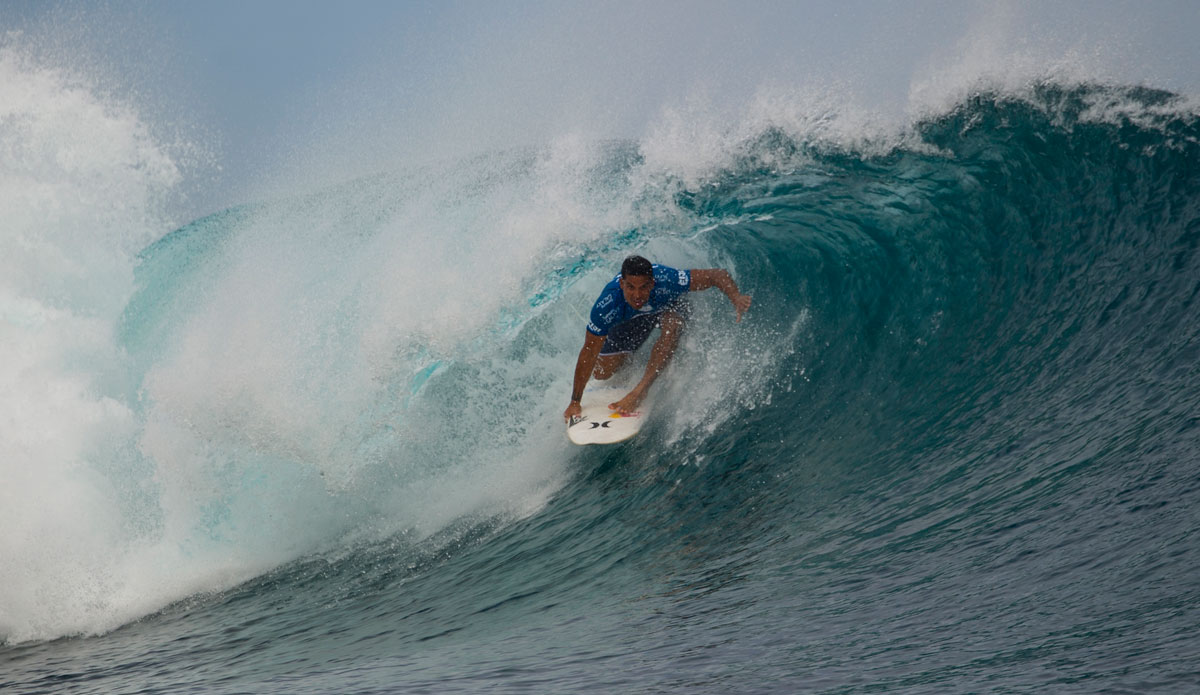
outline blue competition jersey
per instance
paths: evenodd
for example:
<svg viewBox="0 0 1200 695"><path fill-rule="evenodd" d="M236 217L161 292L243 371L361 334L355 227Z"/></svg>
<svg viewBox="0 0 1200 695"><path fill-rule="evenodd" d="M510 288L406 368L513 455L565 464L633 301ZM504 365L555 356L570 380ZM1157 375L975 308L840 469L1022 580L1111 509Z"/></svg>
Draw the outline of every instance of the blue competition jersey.
<svg viewBox="0 0 1200 695"><path fill-rule="evenodd" d="M620 273L606 285L592 309L587 329L593 335L606 336L613 327L637 316L658 313L664 309L674 300L689 291L691 280L689 271L675 269L670 267L652 264L652 274L655 282L648 301L640 310L635 309L626 302L619 285Z"/></svg>

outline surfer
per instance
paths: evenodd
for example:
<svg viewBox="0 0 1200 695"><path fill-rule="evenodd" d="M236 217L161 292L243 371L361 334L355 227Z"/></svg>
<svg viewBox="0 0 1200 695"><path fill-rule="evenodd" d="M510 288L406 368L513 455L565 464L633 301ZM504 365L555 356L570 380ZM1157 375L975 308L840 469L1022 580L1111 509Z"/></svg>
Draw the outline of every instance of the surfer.
<svg viewBox="0 0 1200 695"><path fill-rule="evenodd" d="M650 386L665 367L677 347L688 313L686 293L717 287L723 291L735 308L738 322L751 303L751 297L741 293L729 273L722 269L702 269L680 270L652 263L643 257L634 255L624 259L620 274L607 284L594 305L586 328L585 341L577 360L570 403L564 412L564 420L581 413L581 399L589 377L604 380L616 373L632 353L642 345L656 326L661 327L661 333L654 345L643 377L624 398L608 406L623 414L633 412L644 398Z"/></svg>

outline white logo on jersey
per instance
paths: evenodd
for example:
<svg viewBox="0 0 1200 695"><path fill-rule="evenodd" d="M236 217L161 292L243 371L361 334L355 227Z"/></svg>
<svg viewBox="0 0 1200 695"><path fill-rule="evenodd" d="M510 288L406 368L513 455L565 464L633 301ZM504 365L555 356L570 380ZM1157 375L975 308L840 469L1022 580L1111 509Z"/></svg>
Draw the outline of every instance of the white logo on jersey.
<svg viewBox="0 0 1200 695"><path fill-rule="evenodd" d="M679 285L688 285L688 278L687 271L683 270L678 271L679 281Z"/></svg>

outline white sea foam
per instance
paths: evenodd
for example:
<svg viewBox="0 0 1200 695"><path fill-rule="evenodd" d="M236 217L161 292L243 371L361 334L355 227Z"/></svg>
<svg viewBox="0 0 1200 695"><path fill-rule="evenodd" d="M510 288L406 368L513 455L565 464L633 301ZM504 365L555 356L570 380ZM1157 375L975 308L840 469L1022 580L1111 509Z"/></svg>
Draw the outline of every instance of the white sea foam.
<svg viewBox="0 0 1200 695"><path fill-rule="evenodd" d="M514 361L502 353L511 337L496 320L510 306L529 319L528 284L567 244L588 243L612 228L630 225L632 199L596 174L602 148L568 136L539 153L490 156L390 186L350 185L335 191L271 202L198 240L210 260L202 277L187 273L144 291L186 296L186 314L158 316L152 350L127 351L119 335L123 312L133 294L138 251L173 227L161 207L181 181L180 167L133 110L99 94L86 79L39 65L10 48L0 54L0 207L5 219L0 297L0 464L3 474L0 547L0 640L19 641L107 631L194 593L219 590L347 537L368 538L403 531L423 538L469 514L524 516L540 507L560 482L567 448L554 422L562 400L547 398L547 386L567 378L556 352ZM150 250L143 263L187 268L191 246L169 245ZM422 400L414 376L431 372L441 393ZM508 421L489 432L477 423L495 421L498 401Z"/></svg>
<svg viewBox="0 0 1200 695"><path fill-rule="evenodd" d="M125 503L136 491L121 488L121 469L130 464L130 451L138 429L123 352L114 339L114 327L133 288L134 253L165 228L159 202L180 180L178 168L130 109L95 98L87 82L65 72L35 65L14 47L0 48L0 302L0 466L2 470L0 556L0 637L23 640L114 625L137 613L113 597L126 579L113 563L145 520Z"/></svg>

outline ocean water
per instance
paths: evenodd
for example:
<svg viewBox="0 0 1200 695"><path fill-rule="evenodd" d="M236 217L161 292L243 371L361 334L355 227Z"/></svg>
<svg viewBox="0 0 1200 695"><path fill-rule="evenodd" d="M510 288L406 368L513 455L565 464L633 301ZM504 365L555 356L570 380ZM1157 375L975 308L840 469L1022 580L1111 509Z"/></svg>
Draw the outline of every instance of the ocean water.
<svg viewBox="0 0 1200 695"><path fill-rule="evenodd" d="M487 692L1186 693L1200 691L1200 121L1193 101L1151 88L1061 79L970 90L890 131L782 109L697 140L701 127L678 115L638 140L593 142L577 138L396 171L237 206L179 225L164 212L183 178L179 156L138 118L70 77L0 52L0 268L0 691L11 693ZM755 304L740 324L719 292L704 293L643 434L623 446L572 448L560 422L589 303L629 252L679 267L728 267Z"/></svg>

